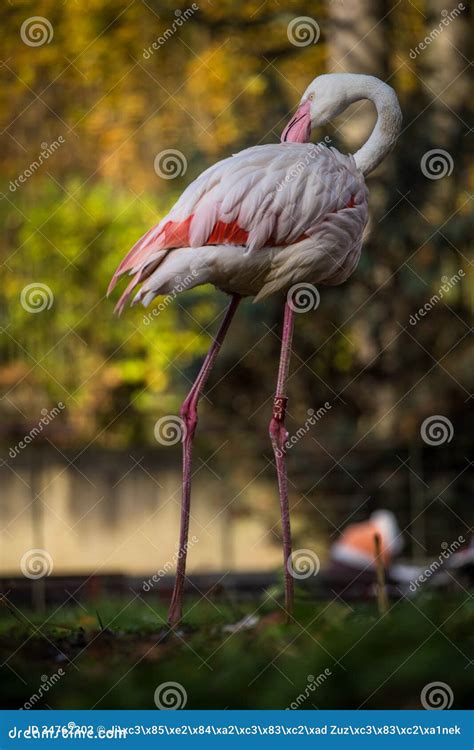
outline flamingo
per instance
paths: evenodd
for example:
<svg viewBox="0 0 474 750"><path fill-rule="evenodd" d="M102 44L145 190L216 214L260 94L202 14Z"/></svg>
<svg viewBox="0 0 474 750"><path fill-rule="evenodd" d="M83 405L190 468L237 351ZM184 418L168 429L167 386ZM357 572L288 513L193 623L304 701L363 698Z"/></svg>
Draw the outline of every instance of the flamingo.
<svg viewBox="0 0 474 750"><path fill-rule="evenodd" d="M181 519L176 579L167 619L172 627L181 621L190 514L192 446L198 419L198 403L241 298L252 296L256 302L278 292L286 294L279 366L269 431L275 459L282 526L285 597L285 609L290 620L293 610L292 550L285 443L288 437L285 425L287 390L295 307L291 292L307 284L341 285L354 271L360 257L363 233L368 217L368 192L364 178L375 169L393 147L401 128L401 112L394 89L373 76L357 74L327 74L316 77L308 86L295 113L281 135L281 143L252 146L211 166L188 186L167 215L132 247L113 275L109 288L109 294L122 274L133 276L115 307L119 314L130 297L146 306L157 296L209 283L231 296L227 310L197 377L181 407L183 462ZM345 110L350 104L365 99L373 102L378 116L373 131L363 146L352 155L341 153L335 148L309 142L312 128L324 125Z"/></svg>

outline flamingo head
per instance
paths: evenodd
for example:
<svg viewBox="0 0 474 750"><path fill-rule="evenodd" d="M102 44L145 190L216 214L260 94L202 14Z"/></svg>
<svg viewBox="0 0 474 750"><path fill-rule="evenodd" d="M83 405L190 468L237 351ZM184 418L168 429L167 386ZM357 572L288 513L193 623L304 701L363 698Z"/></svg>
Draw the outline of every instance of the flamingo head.
<svg viewBox="0 0 474 750"><path fill-rule="evenodd" d="M307 88L293 117L284 130L281 137L281 142L309 142L312 128L324 125L345 110L352 100L350 94L350 87L347 74L326 74L316 77Z"/></svg>

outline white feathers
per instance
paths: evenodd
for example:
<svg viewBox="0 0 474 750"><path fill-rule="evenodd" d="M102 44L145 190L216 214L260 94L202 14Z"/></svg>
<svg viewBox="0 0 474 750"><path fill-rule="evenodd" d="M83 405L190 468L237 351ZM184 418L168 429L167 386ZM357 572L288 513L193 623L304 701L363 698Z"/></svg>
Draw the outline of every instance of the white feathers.
<svg viewBox="0 0 474 750"><path fill-rule="evenodd" d="M363 230L367 220L367 191L364 180L353 159L321 144L280 143L249 148L214 165L189 185L170 212L160 223L161 229L169 222L189 221L189 247L169 250L164 259L145 281L136 298L148 303L156 294L169 292L176 275L193 275L187 288L209 282L228 292L265 296L298 281L340 283L353 271L359 257ZM248 234L245 245L237 245L232 236L222 244L213 246L205 245L217 222L234 225Z"/></svg>

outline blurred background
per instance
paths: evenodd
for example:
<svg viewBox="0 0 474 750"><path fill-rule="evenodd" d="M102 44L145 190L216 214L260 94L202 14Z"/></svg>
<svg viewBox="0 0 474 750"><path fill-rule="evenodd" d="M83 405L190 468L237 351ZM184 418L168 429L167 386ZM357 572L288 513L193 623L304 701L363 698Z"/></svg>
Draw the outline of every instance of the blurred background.
<svg viewBox="0 0 474 750"><path fill-rule="evenodd" d="M346 522L362 520L380 506L393 510L403 531L405 557L418 561L438 553L441 544L470 534L473 480L469 465L472 360L468 346L472 304L471 260L473 164L470 149L469 9L435 0L297 2L229 0L180 6L167 0L58 2L42 0L2 5L3 52L0 114L3 150L0 210L2 231L1 342L0 576L20 576L21 560L29 549L47 550L56 574L147 574L162 568L176 553L180 504L180 444L157 429L157 420L177 414L227 305L225 296L211 287L198 288L162 305L155 316L135 307L117 318L105 293L111 274L134 241L164 215L187 184L213 162L250 145L276 142L308 83L322 72L362 72L376 75L396 88L405 124L393 155L369 179L371 218L362 258L355 274L343 287L321 288L319 309L297 316L289 394L289 433L294 436L308 421L308 408L322 414L289 451L290 488L295 546L315 549L322 558ZM198 538L189 553L189 571L266 571L281 564L279 514L273 458L267 435L278 359L283 300L277 297L259 305L244 301L222 351L202 405L195 452L191 534ZM328 136L341 151L354 151L374 126L372 107L358 103L314 140ZM169 175L164 160L168 148L180 153L180 169Z"/></svg>

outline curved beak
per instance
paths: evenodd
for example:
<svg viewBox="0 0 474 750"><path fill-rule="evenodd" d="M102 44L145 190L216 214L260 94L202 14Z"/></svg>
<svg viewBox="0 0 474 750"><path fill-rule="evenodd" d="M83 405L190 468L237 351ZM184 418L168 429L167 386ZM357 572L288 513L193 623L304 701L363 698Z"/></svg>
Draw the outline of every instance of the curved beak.
<svg viewBox="0 0 474 750"><path fill-rule="evenodd" d="M281 142L291 142L304 143L310 140L312 125L311 127L310 101L306 101L298 107L293 117L282 133L281 138Z"/></svg>

